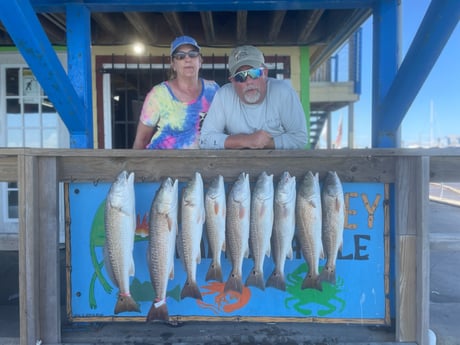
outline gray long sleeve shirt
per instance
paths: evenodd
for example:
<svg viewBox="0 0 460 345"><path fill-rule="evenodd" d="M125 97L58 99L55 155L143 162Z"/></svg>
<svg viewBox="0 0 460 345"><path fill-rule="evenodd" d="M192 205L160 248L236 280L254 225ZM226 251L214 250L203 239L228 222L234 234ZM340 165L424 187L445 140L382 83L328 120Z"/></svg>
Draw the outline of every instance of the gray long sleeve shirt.
<svg viewBox="0 0 460 345"><path fill-rule="evenodd" d="M267 95L262 103L251 105L241 102L231 83L225 85L218 90L209 109L201 130L200 149L223 149L227 136L237 134L250 134L258 130L263 130L267 132L273 137L276 149L305 149L308 139L305 115L297 93L287 81L268 78Z"/></svg>

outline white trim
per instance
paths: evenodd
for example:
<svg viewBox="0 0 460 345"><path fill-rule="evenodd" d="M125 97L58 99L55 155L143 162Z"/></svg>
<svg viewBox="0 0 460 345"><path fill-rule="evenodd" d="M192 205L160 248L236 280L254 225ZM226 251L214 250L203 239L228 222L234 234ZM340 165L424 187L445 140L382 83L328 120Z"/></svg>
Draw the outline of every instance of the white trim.
<svg viewBox="0 0 460 345"><path fill-rule="evenodd" d="M112 111L111 107L112 103L111 98L111 77L109 73L104 73L103 76L103 83L102 81L103 87L103 112L104 134L104 149L112 149L112 122L111 115Z"/></svg>

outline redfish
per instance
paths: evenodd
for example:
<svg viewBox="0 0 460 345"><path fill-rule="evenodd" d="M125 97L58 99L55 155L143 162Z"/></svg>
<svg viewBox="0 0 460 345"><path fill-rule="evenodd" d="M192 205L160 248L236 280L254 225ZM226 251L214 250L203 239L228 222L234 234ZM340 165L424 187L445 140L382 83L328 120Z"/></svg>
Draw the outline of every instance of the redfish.
<svg viewBox="0 0 460 345"><path fill-rule="evenodd" d="M104 264L108 274L114 285L118 287L119 291L118 298L114 310L115 314L128 311L140 311L139 307L130 294L129 286L130 276L134 276L135 272L135 266L133 256L134 241L136 224L135 207L134 176L133 171L128 175L128 171L122 171L111 186L106 199L104 220L105 230L104 259Z"/></svg>
<svg viewBox="0 0 460 345"><path fill-rule="evenodd" d="M322 216L322 242L327 260L320 277L320 281L326 281L332 284L336 284L336 262L339 249L341 249L343 242L344 216L345 216L343 187L339 178L335 171L329 171L324 180L322 188L321 197L323 207Z"/></svg>
<svg viewBox="0 0 460 345"><path fill-rule="evenodd" d="M160 320L169 321L169 316L166 299L168 279L174 279L174 260L176 240L178 225L178 180L173 181L168 177L163 181L154 198L151 205L149 219L149 229L148 264L152 286L155 291L156 296L148 313L147 317L147 321Z"/></svg>
<svg viewBox="0 0 460 345"><path fill-rule="evenodd" d="M250 218L250 210L251 196L249 180L249 174L242 172L231 188L227 201L226 236L227 253L230 259L232 266L232 270L225 284L224 292L233 291L240 293L243 291L242 274L242 266L244 258L249 256L249 247L248 242L249 238Z"/></svg>
<svg viewBox="0 0 460 345"><path fill-rule="evenodd" d="M297 237L301 248L302 254L308 265L308 272L302 284L302 289L310 288L314 288L321 291L322 289L319 279L319 261L322 256L322 242L321 238L322 234L322 213L321 196L318 173L314 174L309 170L300 183L296 201Z"/></svg>
<svg viewBox="0 0 460 345"><path fill-rule="evenodd" d="M205 198L206 226L206 230L209 246L209 250L212 257L212 261L206 275L206 281L211 280L223 281L221 262L221 252L225 250L226 207L226 199L223 175L218 175L211 183L206 193Z"/></svg>
<svg viewBox="0 0 460 345"><path fill-rule="evenodd" d="M273 287L283 291L287 290L284 275L284 269L286 258L293 259L292 243L295 232L295 218L296 196L296 177L289 174L286 170L280 178L274 193L274 223L271 241L271 249L275 266L273 272L268 279L266 283L266 287Z"/></svg>
<svg viewBox="0 0 460 345"><path fill-rule="evenodd" d="M178 238L178 248L187 276L184 286L181 292L181 298L190 297L201 300L202 296L196 281L196 270L197 266L201 261L201 251L200 246L202 237L203 227L205 220L205 216L203 182L200 173L196 172L192 180L189 181L182 191L181 208L181 229Z"/></svg>
<svg viewBox="0 0 460 345"><path fill-rule="evenodd" d="M245 286L255 286L262 290L265 290L263 267L265 256L270 256L271 249L270 242L273 228L274 214L274 196L273 175L269 175L263 171L259 176L251 196L250 230L249 237L249 246L254 262L254 266L246 280Z"/></svg>

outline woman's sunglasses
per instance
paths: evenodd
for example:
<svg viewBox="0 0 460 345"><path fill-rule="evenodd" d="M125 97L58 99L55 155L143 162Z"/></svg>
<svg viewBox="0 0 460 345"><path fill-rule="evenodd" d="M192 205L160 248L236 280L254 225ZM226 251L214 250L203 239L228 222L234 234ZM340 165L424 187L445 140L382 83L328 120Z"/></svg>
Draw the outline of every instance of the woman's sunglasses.
<svg viewBox="0 0 460 345"><path fill-rule="evenodd" d="M200 52L195 50L192 50L187 52L179 51L173 54L173 57L178 60L182 60L186 58L186 56L190 57L191 58L195 58L199 56L200 54Z"/></svg>
<svg viewBox="0 0 460 345"><path fill-rule="evenodd" d="M229 78L232 79L236 82L241 83L245 82L247 80L248 76L252 79L256 79L260 78L263 74L263 68L255 68L247 70L241 71Z"/></svg>

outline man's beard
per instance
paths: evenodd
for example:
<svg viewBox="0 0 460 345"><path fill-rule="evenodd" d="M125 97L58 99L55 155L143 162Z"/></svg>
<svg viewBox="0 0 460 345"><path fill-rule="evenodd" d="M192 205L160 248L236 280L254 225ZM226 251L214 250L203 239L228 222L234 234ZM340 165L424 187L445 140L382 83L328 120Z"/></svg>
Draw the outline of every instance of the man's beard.
<svg viewBox="0 0 460 345"><path fill-rule="evenodd" d="M261 94L259 90L257 89L248 89L250 90L246 90L243 92L243 96L246 103L251 104L255 104L259 102L260 100Z"/></svg>

